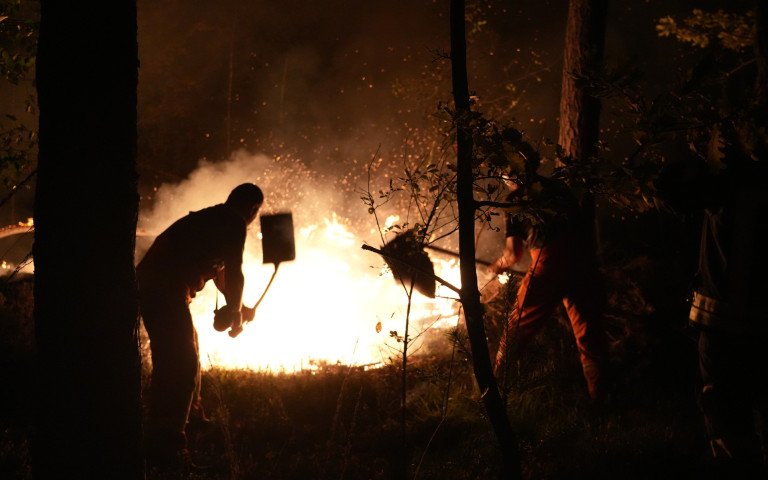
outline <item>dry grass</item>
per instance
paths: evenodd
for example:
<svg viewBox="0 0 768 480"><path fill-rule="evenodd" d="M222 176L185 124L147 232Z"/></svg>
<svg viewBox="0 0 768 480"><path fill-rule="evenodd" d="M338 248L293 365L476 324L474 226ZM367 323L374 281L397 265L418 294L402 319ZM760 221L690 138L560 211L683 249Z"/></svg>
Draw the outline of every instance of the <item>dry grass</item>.
<svg viewBox="0 0 768 480"><path fill-rule="evenodd" d="M446 347L446 355L422 359L410 366L406 439L400 434L400 378L396 365L370 371L342 366L327 366L316 372L277 374L214 369L205 373L203 380L204 404L215 425L209 432L190 431L190 445L195 462L206 468L187 477L203 480L286 479L395 479L402 459L408 466L407 479L463 479L494 478L498 472L495 442L479 401L467 357L458 349L454 357ZM658 313L637 308L638 296L611 311L616 368L620 372L615 403L608 409L594 409L587 400L571 335L564 324L554 321L533 343L519 353L509 393L509 413L520 436L525 476L532 479L685 478L707 472L701 423L694 400L693 344L681 329L666 325ZM0 478L30 478L28 445L31 421L31 322L27 306L31 300L31 282L4 286L0 308L0 372L5 387L0 395ZM620 276L616 287L630 293L636 286Z"/></svg>

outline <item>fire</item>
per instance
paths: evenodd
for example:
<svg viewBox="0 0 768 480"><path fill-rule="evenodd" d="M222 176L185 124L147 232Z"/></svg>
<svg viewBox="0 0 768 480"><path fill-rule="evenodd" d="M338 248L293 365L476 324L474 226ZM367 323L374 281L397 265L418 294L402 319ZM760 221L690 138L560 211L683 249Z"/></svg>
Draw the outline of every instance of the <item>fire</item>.
<svg viewBox="0 0 768 480"><path fill-rule="evenodd" d="M297 259L282 264L253 321L235 339L213 329L213 312L217 304L217 293L212 281L190 304L198 334L203 367L246 368L288 372L316 368L317 364L380 365L399 355L403 345L397 340L404 335L407 301L405 291L384 268L385 262L376 254L360 249L364 242L380 247L382 234L390 238L399 225L409 220L393 215L384 218L377 232L375 221L361 205L349 205L349 199L358 197L347 187L335 187L330 178L325 178L299 162L236 151L227 162L213 163L205 161L182 182L157 187L150 208L140 214L136 259L140 260L154 237L183 215L223 201L234 186L249 180L261 186L268 195L265 207L277 211L293 211ZM455 292L439 286L435 300L414 293L410 314L409 351L426 353L430 345L424 342L432 334L442 336L445 329L457 324L459 308ZM273 272L274 265L262 263L261 244L256 220L246 242L243 268L245 276L244 303L252 306L262 293ZM457 287L461 284L456 259L444 260L432 254L436 274ZM25 223L0 230L0 237L31 231L31 219ZM218 306L224 305L224 297L218 294Z"/></svg>
<svg viewBox="0 0 768 480"><path fill-rule="evenodd" d="M300 226L296 230L296 260L282 264L272 285L258 309L255 320L247 325L242 333L234 339L213 329L213 311L217 303L217 294L211 281L190 305L199 336L201 359L204 368L219 367L293 372L316 369L322 363L352 365L378 366L397 356L402 346L390 333L403 337L407 302L404 290L383 267L384 261L377 256L360 248L363 242L349 221L333 213L318 223ZM452 291L439 286L436 300L413 294L409 338L414 339L427 328L435 332L457 325L458 307ZM243 268L246 280L244 303L252 306L261 294L273 271L274 266L261 264L260 234L250 232L246 245ZM454 285L461 284L457 260L433 259L436 274ZM1 230L14 234L29 232L30 224L21 222ZM16 268L11 262L1 260L0 272L7 272ZM387 219L384 227L390 227L400 219L394 216ZM409 348L413 352L424 338L420 337ZM137 236L150 235L139 228ZM218 303L223 304L223 296L219 294ZM32 264L24 268L33 271Z"/></svg>
<svg viewBox="0 0 768 480"><path fill-rule="evenodd" d="M361 250L362 241L344 219L333 214L319 223L297 227L296 260L281 265L273 284L258 309L254 319L236 339L215 331L212 326L216 294L212 282L194 299L191 306L200 338L201 359L205 368L212 367L266 369L274 371L293 371L316 368L319 363L354 365L379 365L389 360L402 346L389 333L394 331L403 336L407 300L402 286L396 283L389 272L382 271L383 261L374 254ZM416 294L412 297L410 339L426 328L437 329L456 324L458 309L454 292L440 288L436 300ZM249 234L243 268L246 280L244 303L251 306L262 292L273 270L273 265L262 265L258 237ZM435 260L436 274L454 284L459 285L459 272L456 262Z"/></svg>

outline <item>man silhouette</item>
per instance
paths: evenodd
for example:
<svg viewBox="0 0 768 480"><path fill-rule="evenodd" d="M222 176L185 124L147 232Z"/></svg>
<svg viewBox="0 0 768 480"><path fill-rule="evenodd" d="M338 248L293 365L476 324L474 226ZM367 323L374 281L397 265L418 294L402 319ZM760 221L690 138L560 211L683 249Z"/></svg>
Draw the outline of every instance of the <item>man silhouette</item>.
<svg viewBox="0 0 768 480"><path fill-rule="evenodd" d="M217 315L215 329L237 331L243 322L253 318L254 311L242 305L243 284L242 261L247 228L255 219L264 198L261 188L251 183L244 183L233 189L225 202L188 214L175 222L157 237L137 267L141 313L149 337L153 365L146 430L147 459L149 466L177 468L189 462L185 427L191 415L204 419L200 402L200 369L198 339L189 308L190 300L212 279L224 296L226 304Z"/></svg>

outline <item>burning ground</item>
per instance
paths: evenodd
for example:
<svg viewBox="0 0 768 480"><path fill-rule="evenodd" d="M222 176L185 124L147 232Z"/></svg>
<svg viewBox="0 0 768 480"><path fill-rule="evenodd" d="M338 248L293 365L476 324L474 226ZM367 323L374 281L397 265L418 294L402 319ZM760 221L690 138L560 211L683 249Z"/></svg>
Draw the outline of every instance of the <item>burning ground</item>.
<svg viewBox="0 0 768 480"><path fill-rule="evenodd" d="M225 163L204 162L181 183L162 185L156 193L154 205L140 216L140 231L139 260L152 236L189 211L223 202L231 189L244 181L251 181L261 186L267 196L261 213L289 211L293 213L297 260L281 264L274 282L257 312L256 318L239 337L233 339L212 329L213 313L217 301L215 289L211 282L194 300L191 306L200 337L201 355L206 367L248 368L290 371L313 368L316 364L381 365L388 363L401 347L396 337L404 335L406 296L403 289L385 268L381 258L360 248L365 242L379 247L382 237L374 220L349 185L346 190L338 188L334 181L308 169L299 162L238 151ZM457 323L458 306L452 292L439 290L436 300L415 294L411 314L411 339L418 337L415 352L432 353L423 348L425 337L443 334ZM255 221L248 235L243 269L246 280L244 302L250 306L259 298L274 268L272 264L262 265L260 237ZM434 258L436 274L458 285L458 268L455 258ZM399 218L392 213L381 227L389 226ZM349 205L350 197L357 201L357 209Z"/></svg>
<svg viewBox="0 0 768 480"><path fill-rule="evenodd" d="M383 260L360 249L361 243L381 244L377 225L355 192L360 185L344 185L295 161L239 151L226 162L202 162L185 180L160 186L140 215L139 259L152 236L189 211L223 201L232 187L247 180L260 184L267 195L264 212L292 211L296 229L296 260L282 266L254 321L236 340L212 329L212 311L217 301L211 285L193 301L205 367L202 398L214 425L208 432L190 427L191 446L197 462L208 467L199 479L392 478L404 464L419 478L477 479L495 476L495 441L483 416L460 323L457 336L448 335L457 322L455 301L446 297L435 302L416 296L412 337L430 326L418 340L424 343L409 367L406 384L396 362L405 316L405 293L383 269ZM675 277L667 265L637 255L622 262L614 250L606 272L611 290L609 318L614 346L614 360L619 372L616 405L604 412L589 408L570 328L558 317L516 358L514 382L506 386L509 413L520 436L527 478L659 478L700 476L707 472L702 427L693 397L694 343L668 318L684 318L684 314L659 301ZM6 386L1 401L0 472L4 478L29 478L33 363L31 278L23 277L2 284L0 369ZM247 304L258 298L273 268L262 263L257 227L249 233L245 268ZM509 306L503 294L487 305L489 337ZM455 263L434 256L437 274L457 284ZM383 227L395 220L395 210L382 213ZM407 401L404 417L399 402L404 391Z"/></svg>

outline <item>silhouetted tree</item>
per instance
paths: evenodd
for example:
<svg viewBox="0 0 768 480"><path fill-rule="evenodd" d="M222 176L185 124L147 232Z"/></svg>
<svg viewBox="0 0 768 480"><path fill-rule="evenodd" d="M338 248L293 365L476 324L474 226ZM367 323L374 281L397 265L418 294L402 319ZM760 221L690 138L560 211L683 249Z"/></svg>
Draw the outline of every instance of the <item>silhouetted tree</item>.
<svg viewBox="0 0 768 480"><path fill-rule="evenodd" d="M570 0L569 4L565 38L560 108L559 139L558 143L564 150L565 154L578 162L594 153L599 134L600 101L588 92L583 78L594 70L602 60L604 50L607 0Z"/></svg>
<svg viewBox="0 0 768 480"><path fill-rule="evenodd" d="M134 264L134 252L138 202L135 167L138 60L136 2L63 2L46 0L42 1L37 70L37 83L40 113L40 136L37 185L35 201L35 309L34 313L39 362L39 405L33 449L33 470L36 478L138 479L144 477L141 444L140 363L137 332L138 318Z"/></svg>
<svg viewBox="0 0 768 480"><path fill-rule="evenodd" d="M756 103L761 106L765 107L768 103L768 6L765 1L756 0L756 23L755 54L758 72L756 80L755 93Z"/></svg>
<svg viewBox="0 0 768 480"><path fill-rule="evenodd" d="M512 428L493 373L485 331L483 312L478 288L475 258L475 215L477 206L473 193L473 143L470 122L470 105L466 61L465 0L451 0L451 54L453 94L456 110L457 150L457 198L459 214L459 247L460 253L461 299L470 343L474 375L481 393L482 400L500 447L503 464L503 478L514 479L522 478L517 440Z"/></svg>
<svg viewBox="0 0 768 480"><path fill-rule="evenodd" d="M607 9L607 0L569 0L563 57L563 70L559 116L559 129L558 144L562 147L564 156L576 162L586 162L597 153L597 143L599 138L600 100L589 93L586 78L593 73L602 61L604 49ZM580 201L588 224L593 225L595 217L595 203L592 195L587 194ZM596 249L599 239L591 228L589 234Z"/></svg>

